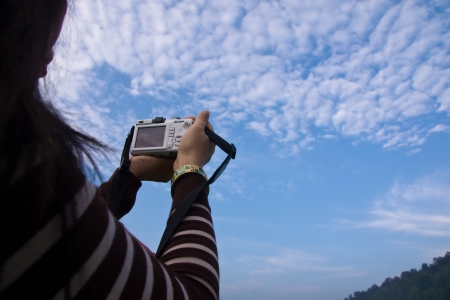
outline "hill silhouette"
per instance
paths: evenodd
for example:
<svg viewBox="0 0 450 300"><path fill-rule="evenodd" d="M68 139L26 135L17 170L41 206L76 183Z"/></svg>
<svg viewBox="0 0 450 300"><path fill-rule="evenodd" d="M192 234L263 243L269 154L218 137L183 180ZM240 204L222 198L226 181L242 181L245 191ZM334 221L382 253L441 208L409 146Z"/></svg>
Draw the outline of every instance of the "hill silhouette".
<svg viewBox="0 0 450 300"><path fill-rule="evenodd" d="M450 300L450 252L446 252L444 257L434 258L432 264L423 263L420 270L413 269L401 273L400 277L388 278L379 286L375 284L366 291L357 291L343 300Z"/></svg>

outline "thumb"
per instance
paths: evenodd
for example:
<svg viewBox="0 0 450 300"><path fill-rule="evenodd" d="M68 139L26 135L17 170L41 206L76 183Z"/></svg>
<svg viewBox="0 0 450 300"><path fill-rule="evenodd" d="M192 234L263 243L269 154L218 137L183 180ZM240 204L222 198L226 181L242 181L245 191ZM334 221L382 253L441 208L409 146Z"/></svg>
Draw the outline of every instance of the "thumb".
<svg viewBox="0 0 450 300"><path fill-rule="evenodd" d="M202 128L203 129L207 126L210 114L211 113L207 110L205 110L201 112L200 113L197 117L195 121L194 126L198 126Z"/></svg>

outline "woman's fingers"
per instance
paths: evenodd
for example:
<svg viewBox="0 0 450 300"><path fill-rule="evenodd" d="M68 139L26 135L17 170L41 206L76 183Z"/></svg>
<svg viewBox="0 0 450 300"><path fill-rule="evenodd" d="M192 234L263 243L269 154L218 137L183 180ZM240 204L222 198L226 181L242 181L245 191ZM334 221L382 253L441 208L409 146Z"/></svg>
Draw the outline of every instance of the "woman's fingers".
<svg viewBox="0 0 450 300"><path fill-rule="evenodd" d="M215 146L205 134L205 127L207 126L212 129L212 125L208 122L210 114L209 111L205 110L198 115L194 123L190 128L183 136L179 145L177 158L174 165L174 172L180 167L184 165L197 165L202 167L210 161L211 157L214 152Z"/></svg>

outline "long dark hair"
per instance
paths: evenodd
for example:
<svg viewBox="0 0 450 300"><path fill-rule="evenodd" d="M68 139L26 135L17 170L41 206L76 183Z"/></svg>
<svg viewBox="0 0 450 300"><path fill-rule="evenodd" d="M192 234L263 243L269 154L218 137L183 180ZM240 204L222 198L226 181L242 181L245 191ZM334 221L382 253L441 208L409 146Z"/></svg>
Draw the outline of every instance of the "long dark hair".
<svg viewBox="0 0 450 300"><path fill-rule="evenodd" d="M55 174L70 174L74 168L78 168L86 162L98 171L92 155L92 151L101 151L108 149L105 145L93 138L69 126L50 102L44 100L39 88L39 80L43 56L52 34L66 12L68 5L68 0L2 0L0 6L0 181L0 186L11 186L31 169L44 161L47 166L37 179L39 183L35 192L41 197L55 197Z"/></svg>

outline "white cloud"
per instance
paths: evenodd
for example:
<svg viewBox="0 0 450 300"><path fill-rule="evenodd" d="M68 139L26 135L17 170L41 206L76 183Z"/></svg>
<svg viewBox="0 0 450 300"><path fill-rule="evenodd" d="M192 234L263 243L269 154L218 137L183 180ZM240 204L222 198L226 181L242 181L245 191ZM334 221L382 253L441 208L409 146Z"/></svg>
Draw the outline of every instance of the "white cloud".
<svg viewBox="0 0 450 300"><path fill-rule="evenodd" d="M249 128L256 131L257 132L261 135L266 136L270 134L268 128L261 122L257 122L253 121L248 124L248 128Z"/></svg>
<svg viewBox="0 0 450 300"><path fill-rule="evenodd" d="M107 97L110 89L109 82L102 83L97 69L107 66L130 79L120 91L135 99L149 95L162 101L153 107L154 111L173 110L174 106L194 109L209 108L217 116L231 115L236 116L234 124L245 123L248 129L296 148L307 148L318 127L320 136L324 134L350 136L355 139L380 143L387 149L421 145L438 124L433 120L450 112L450 37L447 11L437 12L436 5L448 9L444 2L430 2L419 0L387 1L371 0L359 2L322 0L318 1L227 1L226 5L220 1L136 1L120 2L109 0L77 2L66 36L71 49L68 79L59 89L59 95L75 109L88 105L100 113L109 103L102 104L100 110L94 107L100 105L90 98L88 94ZM178 94L180 90L187 93L188 100ZM96 123L100 129L109 125ZM108 134L111 140L117 139L116 135Z"/></svg>
<svg viewBox="0 0 450 300"><path fill-rule="evenodd" d="M446 132L450 131L450 126L442 125L444 124L440 124L438 125L437 125L431 129L430 128L429 133L442 132Z"/></svg>
<svg viewBox="0 0 450 300"><path fill-rule="evenodd" d="M395 183L385 197L375 202L373 208L370 212L371 217L370 220L353 224L354 226L359 227L379 228L384 230L393 231L398 231L429 236L450 236L450 198L449 175L444 173L435 173L435 174L419 179L412 183L406 184Z"/></svg>
<svg viewBox="0 0 450 300"><path fill-rule="evenodd" d="M337 139L337 136L336 135L326 134L322 136L320 136L324 139L328 139L330 140Z"/></svg>
<svg viewBox="0 0 450 300"><path fill-rule="evenodd" d="M277 255L267 256L259 256L243 254L239 257L238 262L248 265L248 271L250 274L263 275L280 275L285 273L298 272L309 272L342 273L350 272L354 271L352 267L338 267L330 266L324 257L319 256L292 249L282 249Z"/></svg>
<svg viewBox="0 0 450 300"><path fill-rule="evenodd" d="M236 284L225 285L221 288L227 291L240 291L244 290L269 292L275 294L279 297L280 296L284 296L288 295L292 297L294 295L298 297L300 295L304 295L305 292L315 292L321 290L320 286L308 284L304 284L292 286L286 286L274 288L270 286L270 291L265 284L259 282L253 281L243 281L245 282L234 283ZM270 295L271 299L276 295Z"/></svg>
<svg viewBox="0 0 450 300"><path fill-rule="evenodd" d="M417 148L413 149L407 152L407 155L413 155L421 152L421 149L420 148Z"/></svg>
<svg viewBox="0 0 450 300"><path fill-rule="evenodd" d="M261 299L272 299L276 298L289 299L327 299L331 295L326 295L330 288L323 288L324 281L330 286L336 285L336 282L345 278L360 278L368 274L351 266L337 266L326 258L322 256L294 249L252 242L248 240L233 240L241 246L251 250L252 254L242 253L236 259L222 258L221 266L226 269L226 275L222 279L221 288L225 295L234 299L247 299L251 297ZM233 268L229 269L230 265L239 266L238 269ZM233 244L234 241L228 241L227 245ZM239 272L230 276L234 272Z"/></svg>

